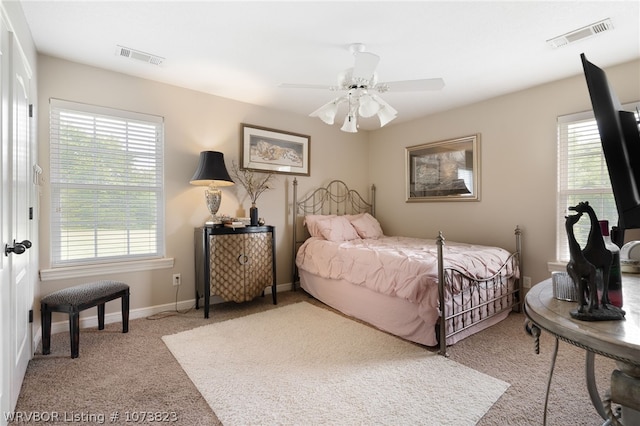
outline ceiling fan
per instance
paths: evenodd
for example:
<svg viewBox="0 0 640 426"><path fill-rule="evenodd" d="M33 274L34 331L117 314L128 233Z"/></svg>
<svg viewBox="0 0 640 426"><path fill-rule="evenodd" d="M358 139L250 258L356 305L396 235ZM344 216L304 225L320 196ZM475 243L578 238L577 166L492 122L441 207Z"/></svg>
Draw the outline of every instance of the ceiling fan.
<svg viewBox="0 0 640 426"><path fill-rule="evenodd" d="M398 112L374 92L383 93L390 91L400 92L407 91L439 90L444 87L444 81L440 78L409 80L390 82L378 82L376 68L380 59L378 55L365 51L365 45L360 43L349 45L349 49L355 58L353 67L343 71L338 76L338 86L333 86L306 84L280 84L278 87L300 89L323 89L333 91L345 91L346 93L334 99L311 113L310 117L317 117L329 125L333 125L339 106L346 102L348 106L348 112L341 130L354 133L358 131L357 117L369 118L378 115L381 127L396 118Z"/></svg>

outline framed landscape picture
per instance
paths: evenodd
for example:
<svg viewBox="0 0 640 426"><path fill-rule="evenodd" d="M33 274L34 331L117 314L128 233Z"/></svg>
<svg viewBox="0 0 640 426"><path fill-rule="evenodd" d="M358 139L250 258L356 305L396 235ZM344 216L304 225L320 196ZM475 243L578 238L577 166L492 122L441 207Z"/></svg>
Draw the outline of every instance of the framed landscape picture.
<svg viewBox="0 0 640 426"><path fill-rule="evenodd" d="M423 144L406 148L406 202L441 201L480 201L480 134L460 138Z"/></svg>
<svg viewBox="0 0 640 426"><path fill-rule="evenodd" d="M310 176L310 163L309 159L310 147L310 136L261 127L246 124L242 124L241 137L241 169L306 176Z"/></svg>

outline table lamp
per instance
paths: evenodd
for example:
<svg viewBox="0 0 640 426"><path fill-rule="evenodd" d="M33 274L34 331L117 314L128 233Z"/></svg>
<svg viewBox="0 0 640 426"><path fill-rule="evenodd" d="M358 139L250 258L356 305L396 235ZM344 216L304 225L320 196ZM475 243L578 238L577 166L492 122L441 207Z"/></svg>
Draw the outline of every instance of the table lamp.
<svg viewBox="0 0 640 426"><path fill-rule="evenodd" d="M220 224L221 222L217 215L221 202L222 193L219 187L233 185L234 183L229 175L225 165L223 153L215 151L204 151L200 153L199 163L196 171L190 181L191 185L208 186L205 192L207 206L211 214L211 220L206 222L206 224Z"/></svg>

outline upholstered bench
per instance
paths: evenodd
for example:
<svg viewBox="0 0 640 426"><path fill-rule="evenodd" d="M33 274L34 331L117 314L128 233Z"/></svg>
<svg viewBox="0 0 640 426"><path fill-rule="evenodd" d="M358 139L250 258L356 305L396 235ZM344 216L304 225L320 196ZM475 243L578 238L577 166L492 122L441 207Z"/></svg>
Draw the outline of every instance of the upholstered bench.
<svg viewBox="0 0 640 426"><path fill-rule="evenodd" d="M79 355L79 313L86 309L97 306L98 310L98 330L104 329L105 303L121 297L122 313L122 333L128 333L129 305L129 286L122 282L105 280L66 288L49 294L41 299L42 348L43 355L50 354L52 312L61 312L69 314L69 320L71 347L71 357L76 359Z"/></svg>

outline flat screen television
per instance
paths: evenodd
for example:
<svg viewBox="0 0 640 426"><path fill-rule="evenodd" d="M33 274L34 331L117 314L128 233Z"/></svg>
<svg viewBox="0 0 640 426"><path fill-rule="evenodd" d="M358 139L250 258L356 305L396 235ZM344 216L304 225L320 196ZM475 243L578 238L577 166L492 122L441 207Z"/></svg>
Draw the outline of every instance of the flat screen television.
<svg viewBox="0 0 640 426"><path fill-rule="evenodd" d="M640 130L634 113L623 109L615 93L609 85L606 74L603 70L588 61L583 53L581 57L585 76L607 166L619 218L618 226L614 228L611 235L613 242L620 246L624 245L624 232L628 229L640 229Z"/></svg>

